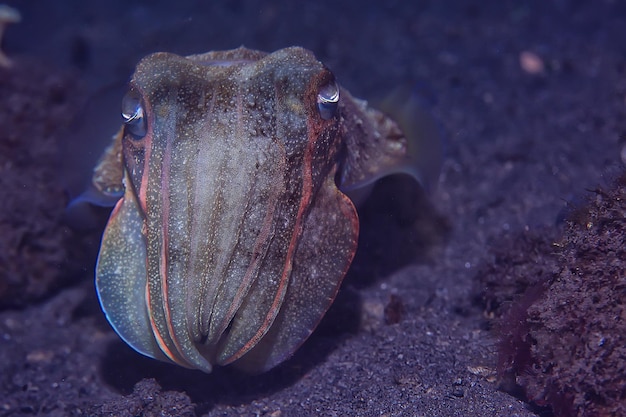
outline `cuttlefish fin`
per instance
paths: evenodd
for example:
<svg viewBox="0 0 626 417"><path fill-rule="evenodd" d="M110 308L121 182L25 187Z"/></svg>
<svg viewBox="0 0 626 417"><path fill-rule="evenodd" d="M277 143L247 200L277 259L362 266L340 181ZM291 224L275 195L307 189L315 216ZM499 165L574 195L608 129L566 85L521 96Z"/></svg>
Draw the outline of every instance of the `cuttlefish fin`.
<svg viewBox="0 0 626 417"><path fill-rule="evenodd" d="M359 194L359 190L368 189L376 180L392 174L403 173L410 175L427 191L432 190L438 182L443 158L442 142L440 128L433 117L420 101L418 96L409 90L397 90L381 103L380 110L370 107L366 101L354 98L347 91L342 89L343 136L346 144L346 154L338 181L340 189L350 196Z"/></svg>
<svg viewBox="0 0 626 417"><path fill-rule="evenodd" d="M112 137L112 141L102 155L93 171L91 183L87 186L86 190L71 201L66 208L65 213L65 219L72 226L78 228L87 228L94 222L92 206L103 207L113 207L124 194L123 176L124 172L122 158L122 146L121 142L123 133L123 129L121 129Z"/></svg>

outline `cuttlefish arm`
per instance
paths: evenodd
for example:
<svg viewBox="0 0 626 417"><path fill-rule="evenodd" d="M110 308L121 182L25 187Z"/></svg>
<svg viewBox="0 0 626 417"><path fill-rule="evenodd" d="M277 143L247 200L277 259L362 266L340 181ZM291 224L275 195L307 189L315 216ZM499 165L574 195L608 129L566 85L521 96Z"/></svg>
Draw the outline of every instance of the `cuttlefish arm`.
<svg viewBox="0 0 626 417"><path fill-rule="evenodd" d="M117 201L124 193L125 188L123 184L123 180L124 172L122 156L122 140L124 129L123 126L113 137L112 143L108 147L100 158L94 170L92 181L93 188L99 192L105 199L110 200Z"/></svg>

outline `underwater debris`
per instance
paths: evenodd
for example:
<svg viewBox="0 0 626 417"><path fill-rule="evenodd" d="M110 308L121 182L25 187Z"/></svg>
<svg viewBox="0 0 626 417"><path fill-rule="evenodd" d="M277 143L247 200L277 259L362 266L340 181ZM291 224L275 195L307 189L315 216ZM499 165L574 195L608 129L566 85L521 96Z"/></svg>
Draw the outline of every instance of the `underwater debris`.
<svg viewBox="0 0 626 417"><path fill-rule="evenodd" d="M395 294L391 294L388 304L384 307L384 315L385 323L389 325L397 324L401 322L406 312L403 301L401 297Z"/></svg>
<svg viewBox="0 0 626 417"><path fill-rule="evenodd" d="M9 5L0 4L0 46L1 48L2 38L8 24L13 23L17 23L21 21L21 15L18 10L8 6ZM11 67L12 61L4 54L0 47L0 66L7 68Z"/></svg>

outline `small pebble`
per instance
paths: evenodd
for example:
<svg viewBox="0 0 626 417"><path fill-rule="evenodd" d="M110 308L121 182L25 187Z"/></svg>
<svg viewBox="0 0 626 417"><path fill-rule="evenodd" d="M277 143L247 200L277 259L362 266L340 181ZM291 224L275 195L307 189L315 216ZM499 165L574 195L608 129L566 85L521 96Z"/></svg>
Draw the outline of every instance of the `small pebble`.
<svg viewBox="0 0 626 417"><path fill-rule="evenodd" d="M545 70L545 66L543 60L536 54L532 52L528 51L522 51L519 56L519 60L521 68L526 72L534 75L543 73Z"/></svg>

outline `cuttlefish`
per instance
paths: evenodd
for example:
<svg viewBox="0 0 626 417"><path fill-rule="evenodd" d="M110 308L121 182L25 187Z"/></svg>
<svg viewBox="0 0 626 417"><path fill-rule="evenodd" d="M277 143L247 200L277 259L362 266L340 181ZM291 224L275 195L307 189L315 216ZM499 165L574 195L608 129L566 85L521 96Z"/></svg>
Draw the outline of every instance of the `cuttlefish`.
<svg viewBox="0 0 626 417"><path fill-rule="evenodd" d="M182 57L171 53L155 53L140 60L122 103L123 125L94 170L92 189L116 202L105 230L96 267L96 286L101 306L113 328L126 343L146 356L209 372L213 366L231 364L253 372L266 371L285 360L309 337L333 301L357 249L359 222L354 201L381 176L404 172L425 186L437 178L441 160L437 128L410 99L396 110L393 118L356 98L338 84L334 76L310 51L297 47L285 48L270 54L243 48Z"/></svg>

